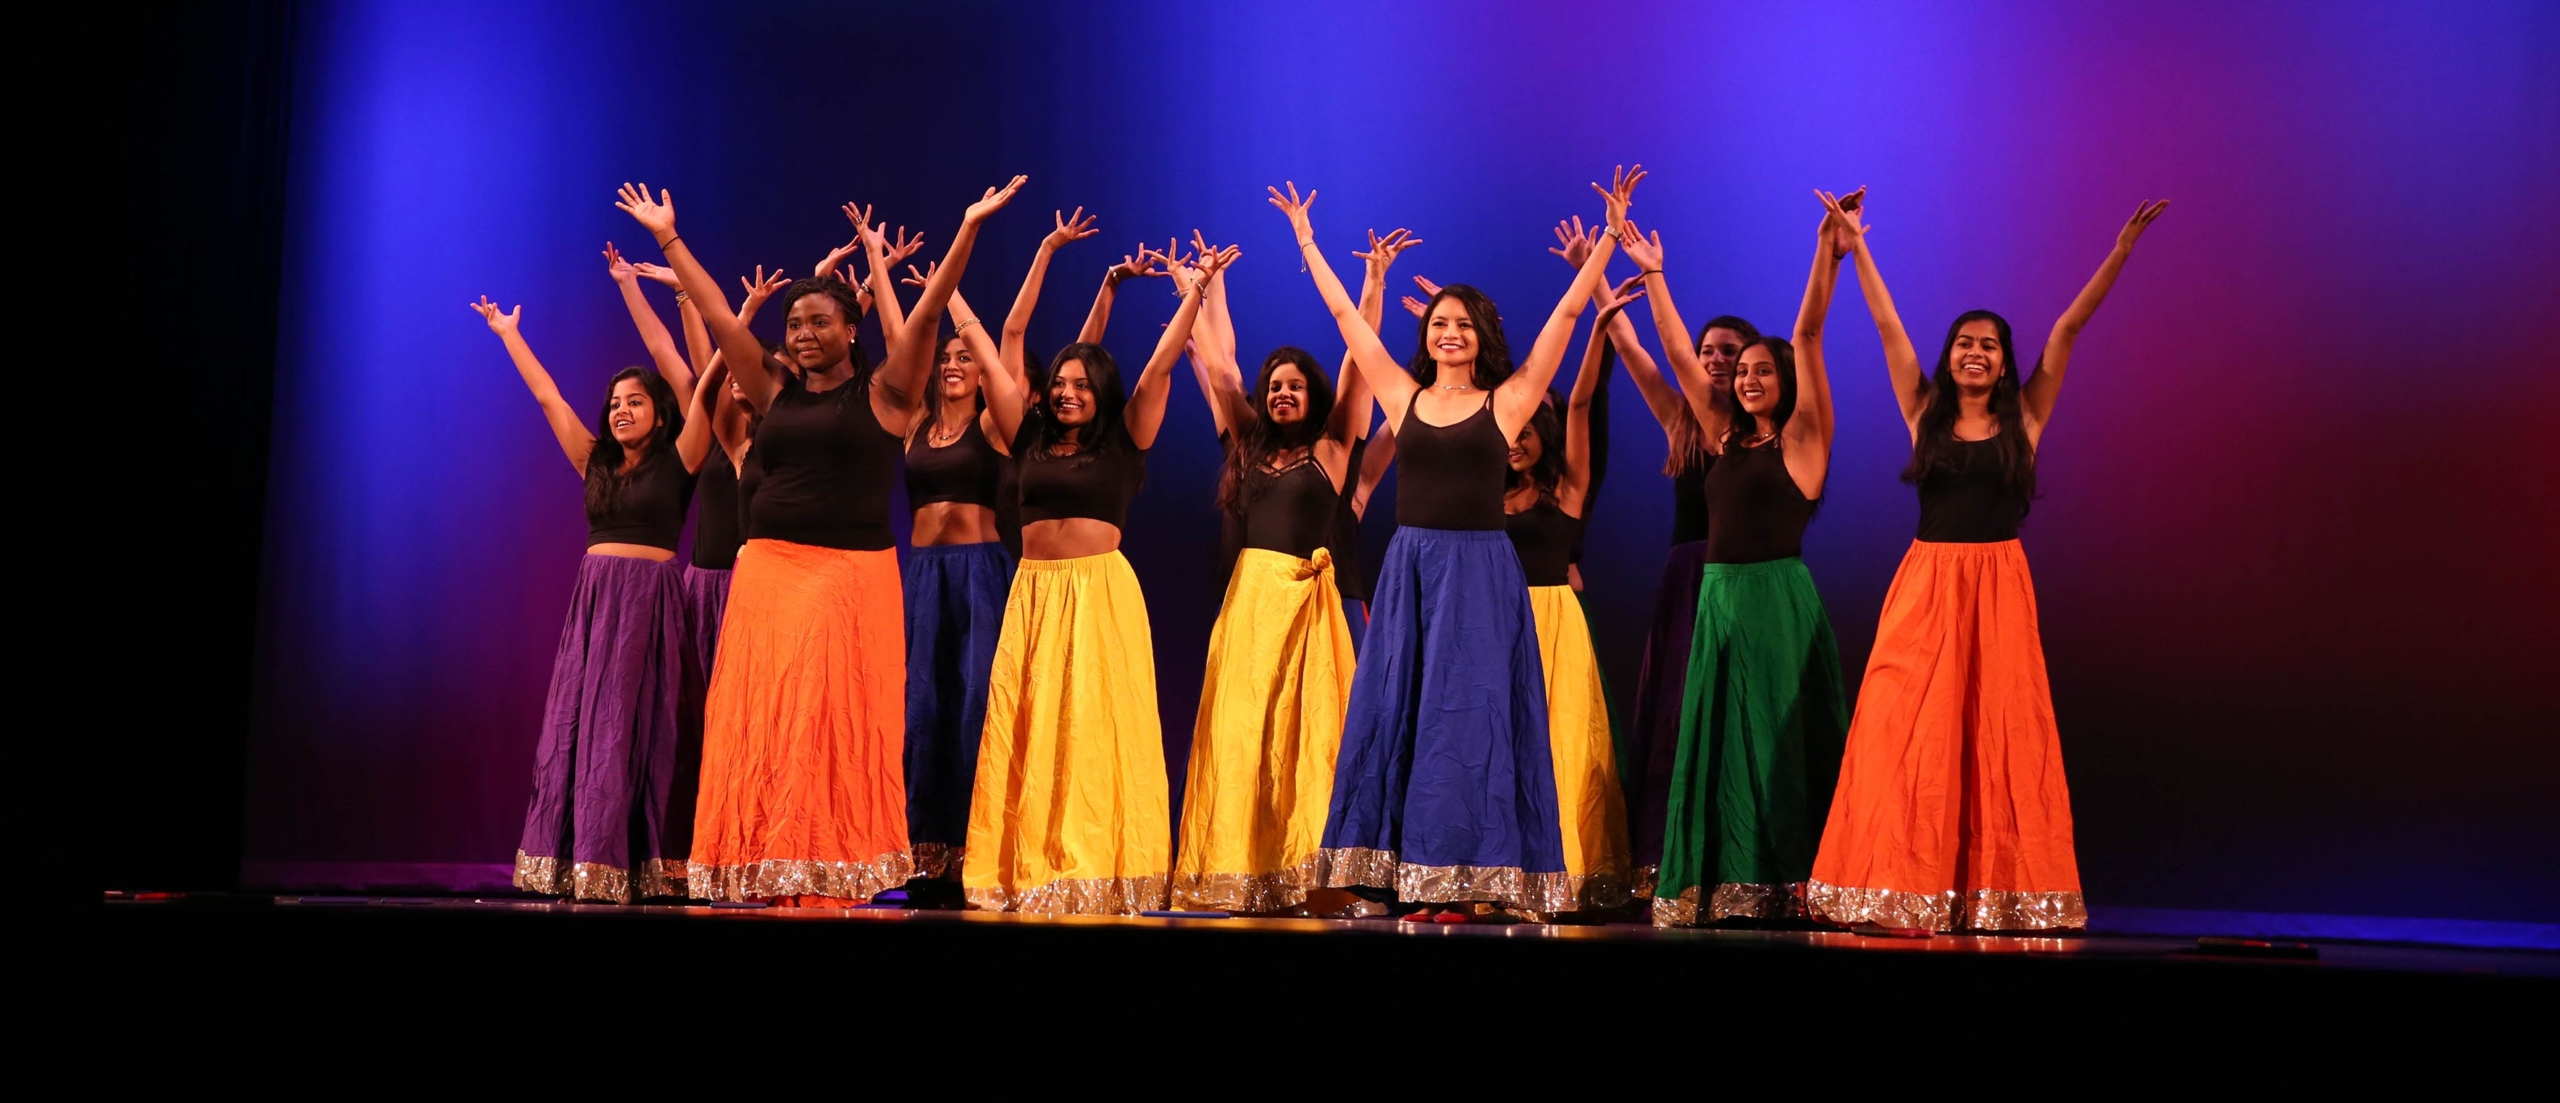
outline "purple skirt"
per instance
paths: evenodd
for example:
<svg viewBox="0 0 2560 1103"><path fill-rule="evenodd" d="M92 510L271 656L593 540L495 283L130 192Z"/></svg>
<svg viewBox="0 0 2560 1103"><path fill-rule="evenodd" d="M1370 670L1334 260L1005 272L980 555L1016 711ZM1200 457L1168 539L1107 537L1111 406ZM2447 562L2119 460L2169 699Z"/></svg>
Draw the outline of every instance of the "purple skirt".
<svg viewBox="0 0 2560 1103"><path fill-rule="evenodd" d="M1650 894L1662 856L1687 674L1706 557L1704 540L1673 545L1657 585L1655 607L1637 683L1633 720L1623 733L1618 765L1628 805L1636 890L1639 897Z"/></svg>
<svg viewBox="0 0 2560 1103"><path fill-rule="evenodd" d="M732 571L686 566L682 575L686 615L687 663L679 720L678 744L664 828L661 833L659 856L671 861L670 869L680 869L690 856L698 791L704 728L704 707L730 590ZM669 884L670 891L680 895L684 885Z"/></svg>
<svg viewBox="0 0 2560 1103"><path fill-rule="evenodd" d="M674 895L683 870L683 851L669 852L662 842L679 749L680 710L688 677L687 606L680 563L588 554L582 561L551 677L543 727L535 752L533 791L516 861L515 884L529 892L624 903L636 896Z"/></svg>

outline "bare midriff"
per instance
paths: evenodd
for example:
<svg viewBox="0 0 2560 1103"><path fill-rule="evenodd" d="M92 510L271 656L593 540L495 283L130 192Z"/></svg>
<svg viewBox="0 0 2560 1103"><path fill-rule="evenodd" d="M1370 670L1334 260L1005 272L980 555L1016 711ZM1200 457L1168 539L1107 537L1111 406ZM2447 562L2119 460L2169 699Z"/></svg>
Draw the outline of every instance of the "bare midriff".
<svg viewBox="0 0 2560 1103"><path fill-rule="evenodd" d="M996 542L999 538L994 510L988 506L965 502L931 502L914 510L911 541L916 547L953 546Z"/></svg>
<svg viewBox="0 0 2560 1103"><path fill-rule="evenodd" d="M662 562L673 559L676 553L672 550L643 544L608 542L589 545L586 550L587 554L617 557L645 559Z"/></svg>
<svg viewBox="0 0 2560 1103"><path fill-rule="evenodd" d="M1023 556L1031 560L1071 559L1118 551L1121 539L1121 529L1107 522L1089 518L1063 518L1026 523L1023 530Z"/></svg>

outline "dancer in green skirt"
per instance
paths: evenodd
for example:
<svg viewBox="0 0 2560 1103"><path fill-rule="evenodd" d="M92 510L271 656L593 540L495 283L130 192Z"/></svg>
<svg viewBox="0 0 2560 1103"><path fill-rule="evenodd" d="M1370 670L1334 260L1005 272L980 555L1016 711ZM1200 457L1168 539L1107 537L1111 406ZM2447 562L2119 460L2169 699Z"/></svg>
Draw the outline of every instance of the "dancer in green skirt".
<svg viewBox="0 0 2560 1103"><path fill-rule="evenodd" d="M1804 891L1839 770L1848 718L1835 639L1800 553L1801 536L1824 489L1832 434L1832 405L1822 358L1821 334L1841 261L1859 232L1862 190L1839 199L1818 192L1827 207L1793 342L1764 337L1743 349L1733 378L1730 407L1708 401L1709 382L1693 360L1679 358L1682 388L1717 459L1704 484L1710 530L1683 701L1653 913L1656 926L1801 916ZM1677 318L1664 279L1659 237L1637 239L1630 225L1625 251L1643 269L1658 312Z"/></svg>

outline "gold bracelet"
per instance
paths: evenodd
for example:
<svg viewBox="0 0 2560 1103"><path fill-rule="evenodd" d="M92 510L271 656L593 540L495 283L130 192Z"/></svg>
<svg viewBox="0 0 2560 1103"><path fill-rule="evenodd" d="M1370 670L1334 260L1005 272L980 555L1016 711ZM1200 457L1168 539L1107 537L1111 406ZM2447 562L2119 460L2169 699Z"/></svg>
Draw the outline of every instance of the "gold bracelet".
<svg viewBox="0 0 2560 1103"><path fill-rule="evenodd" d="M980 324L977 319L973 318L956 324L953 335L957 337L968 328Z"/></svg>

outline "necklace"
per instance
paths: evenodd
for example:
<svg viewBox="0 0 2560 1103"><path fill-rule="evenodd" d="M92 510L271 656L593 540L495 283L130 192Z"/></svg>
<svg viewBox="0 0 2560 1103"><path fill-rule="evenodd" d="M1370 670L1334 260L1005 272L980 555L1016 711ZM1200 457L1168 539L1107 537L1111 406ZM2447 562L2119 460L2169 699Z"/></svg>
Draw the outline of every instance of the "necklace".
<svg viewBox="0 0 2560 1103"><path fill-rule="evenodd" d="M1434 383L1434 389L1453 391L1466 391L1474 389L1471 384L1458 384Z"/></svg>
<svg viewBox="0 0 2560 1103"><path fill-rule="evenodd" d="M969 423L963 422L959 428L953 429L946 433L941 425L934 425L929 432L929 444L935 447L945 446L955 441L966 432Z"/></svg>

